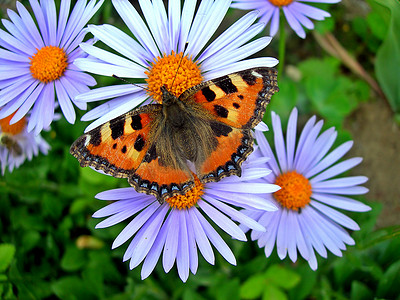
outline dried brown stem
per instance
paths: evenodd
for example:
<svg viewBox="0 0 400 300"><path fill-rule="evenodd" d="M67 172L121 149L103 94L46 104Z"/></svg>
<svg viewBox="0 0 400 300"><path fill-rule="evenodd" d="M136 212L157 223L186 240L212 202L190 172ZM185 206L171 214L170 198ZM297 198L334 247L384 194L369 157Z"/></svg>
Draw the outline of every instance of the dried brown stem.
<svg viewBox="0 0 400 300"><path fill-rule="evenodd" d="M333 56L337 58L347 67L354 73L359 76L368 83L375 92L381 97L386 100L387 100L382 90L379 85L366 71L358 61L349 54L349 53L338 41L331 33L329 33L322 35L314 31L313 30L313 35L320 46L326 51Z"/></svg>

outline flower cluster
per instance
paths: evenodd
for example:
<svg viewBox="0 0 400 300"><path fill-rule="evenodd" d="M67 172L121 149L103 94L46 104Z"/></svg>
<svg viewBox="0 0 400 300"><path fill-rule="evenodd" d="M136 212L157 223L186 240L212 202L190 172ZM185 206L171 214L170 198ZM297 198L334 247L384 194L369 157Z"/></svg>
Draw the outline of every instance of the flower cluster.
<svg viewBox="0 0 400 300"><path fill-rule="evenodd" d="M279 61L271 57L248 58L267 47L272 37L256 37L271 20L270 35L275 35L278 29L281 10L294 31L301 37L305 37L304 27L313 29L310 19L322 20L330 14L301 2L336 3L340 0L262 0L256 1L228 0L188 1L169 0L167 9L161 1L142 0L138 2L139 11L127 0L112 0L112 4L128 28L130 33L108 24L85 26L105 0L78 0L70 13L70 0L61 0L58 19L54 0L43 1L29 0L35 19L22 4L17 1L17 12L8 10L9 20L2 20L7 31L0 30L0 162L3 175L8 166L9 171L41 152L45 155L50 148L40 135L41 130L49 127L59 106L68 122L75 123L74 105L85 111L88 102L107 100L82 116L83 121L96 120L87 127L88 131L143 104L163 101L159 91L164 86L177 97L190 88L204 81L242 70L258 67L274 67ZM112 248L117 248L131 239L123 258L132 269L142 263L141 275L143 279L150 276L161 256L165 272L169 272L175 264L180 278L186 282L190 272L196 274L198 266L198 251L212 265L215 261L213 247L231 264L236 264L235 257L228 245L212 225L217 226L229 236L240 241L246 241L246 231L250 230L251 239L256 241L269 257L276 245L278 256L283 260L287 255L295 263L299 252L313 270L317 268L316 252L323 257L327 257L327 250L338 256L354 241L345 229L358 230L358 224L337 209L362 212L371 209L349 196L365 194L368 190L362 186L368 179L363 176L338 177L360 163L362 158L352 158L338 162L352 147L351 141L331 150L337 134L334 128L321 132L323 122L312 116L297 139L297 109L293 109L289 119L287 133L285 139L279 117L272 112L273 148L261 130L268 130L264 123L255 128L256 148L242 165L242 176L229 176L218 182L203 183L194 175L195 185L184 194L171 196L161 203L153 196L138 193L134 188L123 188L101 192L96 197L101 200L114 201L95 213L93 218L104 218L95 228L109 227L129 219L130 221L115 239ZM230 6L242 9L258 10L247 13L212 41ZM134 79L136 84L124 83L88 89L96 83L92 76L86 73ZM106 51L94 43L100 41L110 49ZM83 42L87 33L91 33L95 38ZM94 142L86 139L85 145Z"/></svg>

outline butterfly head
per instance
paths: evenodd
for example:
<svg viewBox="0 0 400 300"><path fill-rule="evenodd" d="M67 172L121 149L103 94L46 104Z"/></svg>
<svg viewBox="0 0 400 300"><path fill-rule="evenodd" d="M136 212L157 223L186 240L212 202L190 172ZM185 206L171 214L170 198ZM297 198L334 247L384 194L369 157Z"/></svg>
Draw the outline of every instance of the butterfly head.
<svg viewBox="0 0 400 300"><path fill-rule="evenodd" d="M162 98L162 104L166 106L169 106L175 103L177 103L178 98L171 92L168 89L166 85L164 85L159 89L161 90Z"/></svg>

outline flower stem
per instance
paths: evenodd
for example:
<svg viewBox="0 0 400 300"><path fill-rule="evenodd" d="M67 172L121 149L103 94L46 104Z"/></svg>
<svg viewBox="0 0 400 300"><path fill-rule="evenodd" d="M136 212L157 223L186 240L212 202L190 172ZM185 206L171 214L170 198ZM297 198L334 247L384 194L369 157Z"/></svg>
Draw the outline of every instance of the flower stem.
<svg viewBox="0 0 400 300"><path fill-rule="evenodd" d="M280 13L279 26L279 59L278 72L278 76L280 76L283 74L285 59L285 51L286 41L285 22L285 18L283 14L283 13L282 9Z"/></svg>

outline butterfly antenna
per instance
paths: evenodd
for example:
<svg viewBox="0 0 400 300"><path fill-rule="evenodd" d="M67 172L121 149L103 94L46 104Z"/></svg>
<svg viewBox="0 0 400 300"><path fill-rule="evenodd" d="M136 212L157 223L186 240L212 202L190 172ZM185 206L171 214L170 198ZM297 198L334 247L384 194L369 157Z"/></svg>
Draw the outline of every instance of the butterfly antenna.
<svg viewBox="0 0 400 300"><path fill-rule="evenodd" d="M174 82L178 74L179 69L183 60L185 52L186 52L188 46L188 42L186 42L184 48L184 52L183 50L182 56L180 60L177 68L176 73L173 79L170 89L172 89Z"/></svg>
<svg viewBox="0 0 400 300"><path fill-rule="evenodd" d="M148 92L150 92L150 90L149 89L138 84L133 83L129 81L114 74L111 76L113 77L120 80L124 82L138 87Z"/></svg>

